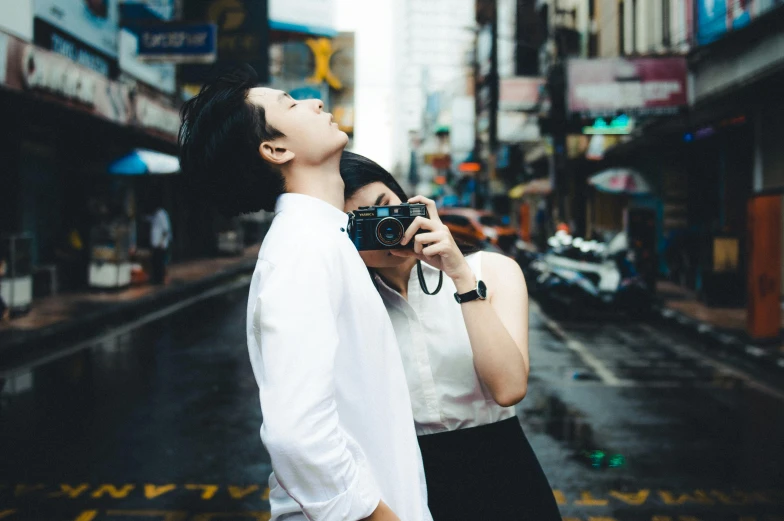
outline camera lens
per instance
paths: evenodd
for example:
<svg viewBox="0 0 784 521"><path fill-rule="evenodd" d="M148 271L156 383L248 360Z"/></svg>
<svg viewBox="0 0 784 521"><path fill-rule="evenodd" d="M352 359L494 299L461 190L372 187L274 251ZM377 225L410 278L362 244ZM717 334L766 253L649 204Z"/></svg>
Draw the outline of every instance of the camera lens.
<svg viewBox="0 0 784 521"><path fill-rule="evenodd" d="M376 227L376 235L379 242L386 246L393 246L398 244L403 237L404 229L402 224L399 220L389 217L381 220Z"/></svg>

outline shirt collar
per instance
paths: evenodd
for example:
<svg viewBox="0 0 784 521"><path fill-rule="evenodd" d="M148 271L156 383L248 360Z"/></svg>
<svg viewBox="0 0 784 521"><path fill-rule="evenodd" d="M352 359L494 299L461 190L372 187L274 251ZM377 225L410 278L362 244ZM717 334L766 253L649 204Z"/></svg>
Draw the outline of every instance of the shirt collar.
<svg viewBox="0 0 784 521"><path fill-rule="evenodd" d="M275 213L288 212L296 212L297 214L310 216L316 218L316 222L318 222L341 229L340 231L345 231L348 221L349 215L320 199L306 195L294 193L286 193L279 196L276 203Z"/></svg>

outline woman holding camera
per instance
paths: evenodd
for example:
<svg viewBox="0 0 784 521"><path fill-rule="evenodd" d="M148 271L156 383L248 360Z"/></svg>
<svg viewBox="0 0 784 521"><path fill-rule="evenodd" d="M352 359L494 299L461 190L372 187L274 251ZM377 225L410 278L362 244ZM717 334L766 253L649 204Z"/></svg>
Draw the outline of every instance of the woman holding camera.
<svg viewBox="0 0 784 521"><path fill-rule="evenodd" d="M526 394L529 369L527 292L522 272L514 261L502 255L484 252L463 254L445 225L439 219L434 201L420 196L409 199L390 173L369 159L344 151L340 167L345 186L345 211L353 211L362 206L391 206L405 202L426 204L430 219L417 217L405 232L400 244L413 243L413 249L361 251L361 256L371 272L392 320L402 354L425 471L430 507L434 520L555 521L561 518L550 487L516 417L514 407ZM440 292L433 291L439 284L441 270L445 275Z"/></svg>

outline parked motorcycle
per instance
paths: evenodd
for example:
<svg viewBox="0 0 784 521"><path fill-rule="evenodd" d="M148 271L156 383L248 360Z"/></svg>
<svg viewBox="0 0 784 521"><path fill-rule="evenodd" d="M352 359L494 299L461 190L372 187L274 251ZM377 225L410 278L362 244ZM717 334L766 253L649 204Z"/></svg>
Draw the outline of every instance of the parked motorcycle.
<svg viewBox="0 0 784 521"><path fill-rule="evenodd" d="M523 267L530 293L547 306L568 315L590 310L621 312L634 317L644 316L649 310L652 302L651 292L634 267L634 253L629 247L625 232L619 233L608 243L573 238L562 231L548 240L549 250L544 254L529 258Z"/></svg>

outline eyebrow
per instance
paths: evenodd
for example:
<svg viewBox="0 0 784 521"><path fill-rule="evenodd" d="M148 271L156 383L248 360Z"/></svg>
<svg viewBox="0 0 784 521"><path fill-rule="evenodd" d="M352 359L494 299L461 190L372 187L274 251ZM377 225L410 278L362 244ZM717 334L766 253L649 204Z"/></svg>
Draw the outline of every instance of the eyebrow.
<svg viewBox="0 0 784 521"><path fill-rule="evenodd" d="M379 206L386 195L385 193L381 193L377 198L374 204L374 206Z"/></svg>
<svg viewBox="0 0 784 521"><path fill-rule="evenodd" d="M284 99L286 98L293 99L287 92L280 92L282 93L278 95L278 102L280 102Z"/></svg>

